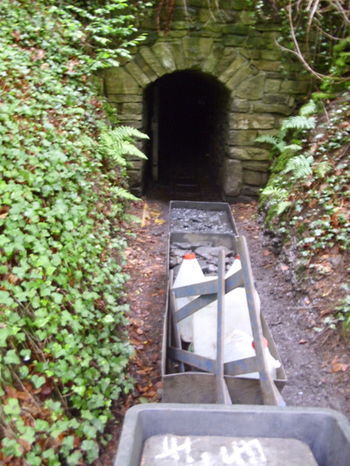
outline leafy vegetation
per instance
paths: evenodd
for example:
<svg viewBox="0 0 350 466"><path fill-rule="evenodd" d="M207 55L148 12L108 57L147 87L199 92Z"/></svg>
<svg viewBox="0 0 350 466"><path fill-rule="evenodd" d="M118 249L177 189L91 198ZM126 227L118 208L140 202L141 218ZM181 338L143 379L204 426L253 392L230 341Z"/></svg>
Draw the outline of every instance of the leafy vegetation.
<svg viewBox="0 0 350 466"><path fill-rule="evenodd" d="M344 254L348 249L350 241L350 191L349 187L350 171L350 156L349 152L350 142L350 95L348 91L343 94L317 117L317 130L310 132L306 128L300 132L300 128L289 137L293 139L293 144L288 144L284 139L277 142L273 147L279 147L284 144L284 150L274 158L272 165L272 175L261 196L261 207L267 211L266 224L273 229L287 241L292 236L296 238L296 248L297 260L295 265L297 269L306 269L312 272L316 280L330 274L332 269L326 259L331 255ZM336 317L326 317L323 322L334 327L335 322L344 321L345 326L349 326L348 307L349 297L341 298L341 292L338 298L343 299L339 304L335 303ZM259 142L271 142L265 137L260 137Z"/></svg>
<svg viewBox="0 0 350 466"><path fill-rule="evenodd" d="M145 137L132 128L106 128L104 121L103 103L97 99L89 83L89 72L101 66L109 66L116 55L127 53L127 36L135 33L130 16L109 17L114 9L123 11L127 5L121 1L106 2L100 12L96 7L83 25L65 6L56 7L55 2L4 0L0 4L0 76L2 92L0 110L1 165L0 206L0 461L29 465L90 464L98 455L97 439L103 442L105 425L109 418L111 402L132 388L132 381L126 378L125 369L132 351L122 330L126 306L121 299L126 276L122 271L125 236L121 224L130 195L127 189L125 154L144 156L134 147L134 138ZM107 44L112 26L121 38L113 51L95 47L94 43Z"/></svg>

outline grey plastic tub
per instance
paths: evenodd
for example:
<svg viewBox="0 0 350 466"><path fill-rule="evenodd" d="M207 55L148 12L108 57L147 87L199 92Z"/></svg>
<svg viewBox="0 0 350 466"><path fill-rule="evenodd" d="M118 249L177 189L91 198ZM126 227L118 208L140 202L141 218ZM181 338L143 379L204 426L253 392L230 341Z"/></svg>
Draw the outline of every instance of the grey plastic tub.
<svg viewBox="0 0 350 466"><path fill-rule="evenodd" d="M319 408L287 407L283 408L268 406L236 405L229 406L221 405L179 404L151 404L133 407L128 411L125 419L117 455L114 466L140 466L141 458L145 441L151 437L163 434L182 436L205 436L246 437L275 439L295 439L305 443L309 446L319 466L350 466L350 425L345 416L333 410Z"/></svg>

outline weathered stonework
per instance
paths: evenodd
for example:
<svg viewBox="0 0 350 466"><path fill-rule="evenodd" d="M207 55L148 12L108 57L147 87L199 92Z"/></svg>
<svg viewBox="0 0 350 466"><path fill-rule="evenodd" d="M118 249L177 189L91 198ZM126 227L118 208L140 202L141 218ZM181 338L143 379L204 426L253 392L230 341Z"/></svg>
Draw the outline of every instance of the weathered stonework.
<svg viewBox="0 0 350 466"><path fill-rule="evenodd" d="M223 198L231 200L258 195L260 189L267 181L269 165L269 150L254 141L258 135L265 133L275 134L283 118L292 114L297 98L306 94L309 88L309 80L298 72L299 64L282 64L282 53L274 40L279 37L279 24L274 22L255 22L245 0L232 0L222 3L224 9L217 11L208 9L208 2L204 0L188 0L185 13L182 0L175 0L175 11L171 30L167 36L163 33L156 33L155 18L145 20L143 27L148 36L144 44L137 48L133 58L119 67L106 70L98 77L103 79L104 92L111 104L117 108L119 121L124 124L130 124L146 132L144 93L149 86L163 76L183 70L195 70L213 78L227 90L227 124L220 122L223 139L212 144L222 153L210 155L216 165ZM129 173L132 190L137 194L141 194L146 162L137 160Z"/></svg>

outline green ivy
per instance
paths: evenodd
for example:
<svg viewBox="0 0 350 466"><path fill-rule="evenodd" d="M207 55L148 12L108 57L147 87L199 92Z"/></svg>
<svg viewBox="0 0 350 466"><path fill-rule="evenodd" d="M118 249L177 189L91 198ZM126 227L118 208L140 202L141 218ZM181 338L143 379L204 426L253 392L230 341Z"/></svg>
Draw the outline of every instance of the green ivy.
<svg viewBox="0 0 350 466"><path fill-rule="evenodd" d="M145 137L134 130L119 128L108 130L103 122L102 104L96 97L89 83L89 72L101 66L110 66L112 59L131 44L124 38L135 31L130 16L113 17L113 25L121 37L118 48L102 57L102 48L88 52L88 33L93 34L95 43L102 36L103 18L112 8L126 7L124 2L105 3L105 10L94 14L100 21L83 24L64 7L57 7L54 2L3 0L0 4L0 79L3 92L0 98L0 358L0 463L8 456L21 457L29 465L89 464L98 456L97 438L101 438L110 415L111 402L132 389L132 380L127 379L125 370L133 351L122 328L126 321L124 315L129 306L122 304L123 288L127 276L122 272L126 242L119 223L126 209L128 199L134 199L127 191L125 154L134 146L134 138ZM117 157L112 142L117 140L120 144Z"/></svg>

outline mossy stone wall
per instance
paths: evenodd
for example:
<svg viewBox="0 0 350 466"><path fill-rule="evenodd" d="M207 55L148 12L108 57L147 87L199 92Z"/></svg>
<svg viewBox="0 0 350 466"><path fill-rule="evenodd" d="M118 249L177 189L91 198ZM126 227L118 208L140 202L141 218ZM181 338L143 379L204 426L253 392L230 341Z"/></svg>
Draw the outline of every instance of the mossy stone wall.
<svg viewBox="0 0 350 466"><path fill-rule="evenodd" d="M291 61L290 56L284 56L276 43L280 34L279 23L254 18L245 0L220 1L223 9L209 9L207 0L187 0L186 11L182 0L177 0L170 32L166 36L164 32L157 33L155 17L145 20L141 29L148 33L146 41L136 49L131 60L122 63L120 67L105 70L103 74L104 91L110 103L117 108L119 120L123 123L145 130L143 93L148 86L166 74L182 70L195 70L213 76L229 90L229 102L228 129L225 144L225 155L221 162L219 181L223 199L237 200L256 195L267 180L269 165L269 149L256 143L255 138L263 133L275 134L283 119L294 111L297 100L307 94L310 84L308 76L302 73L300 65ZM144 175L144 162L135 161L134 167L129 173L132 190L141 195Z"/></svg>

